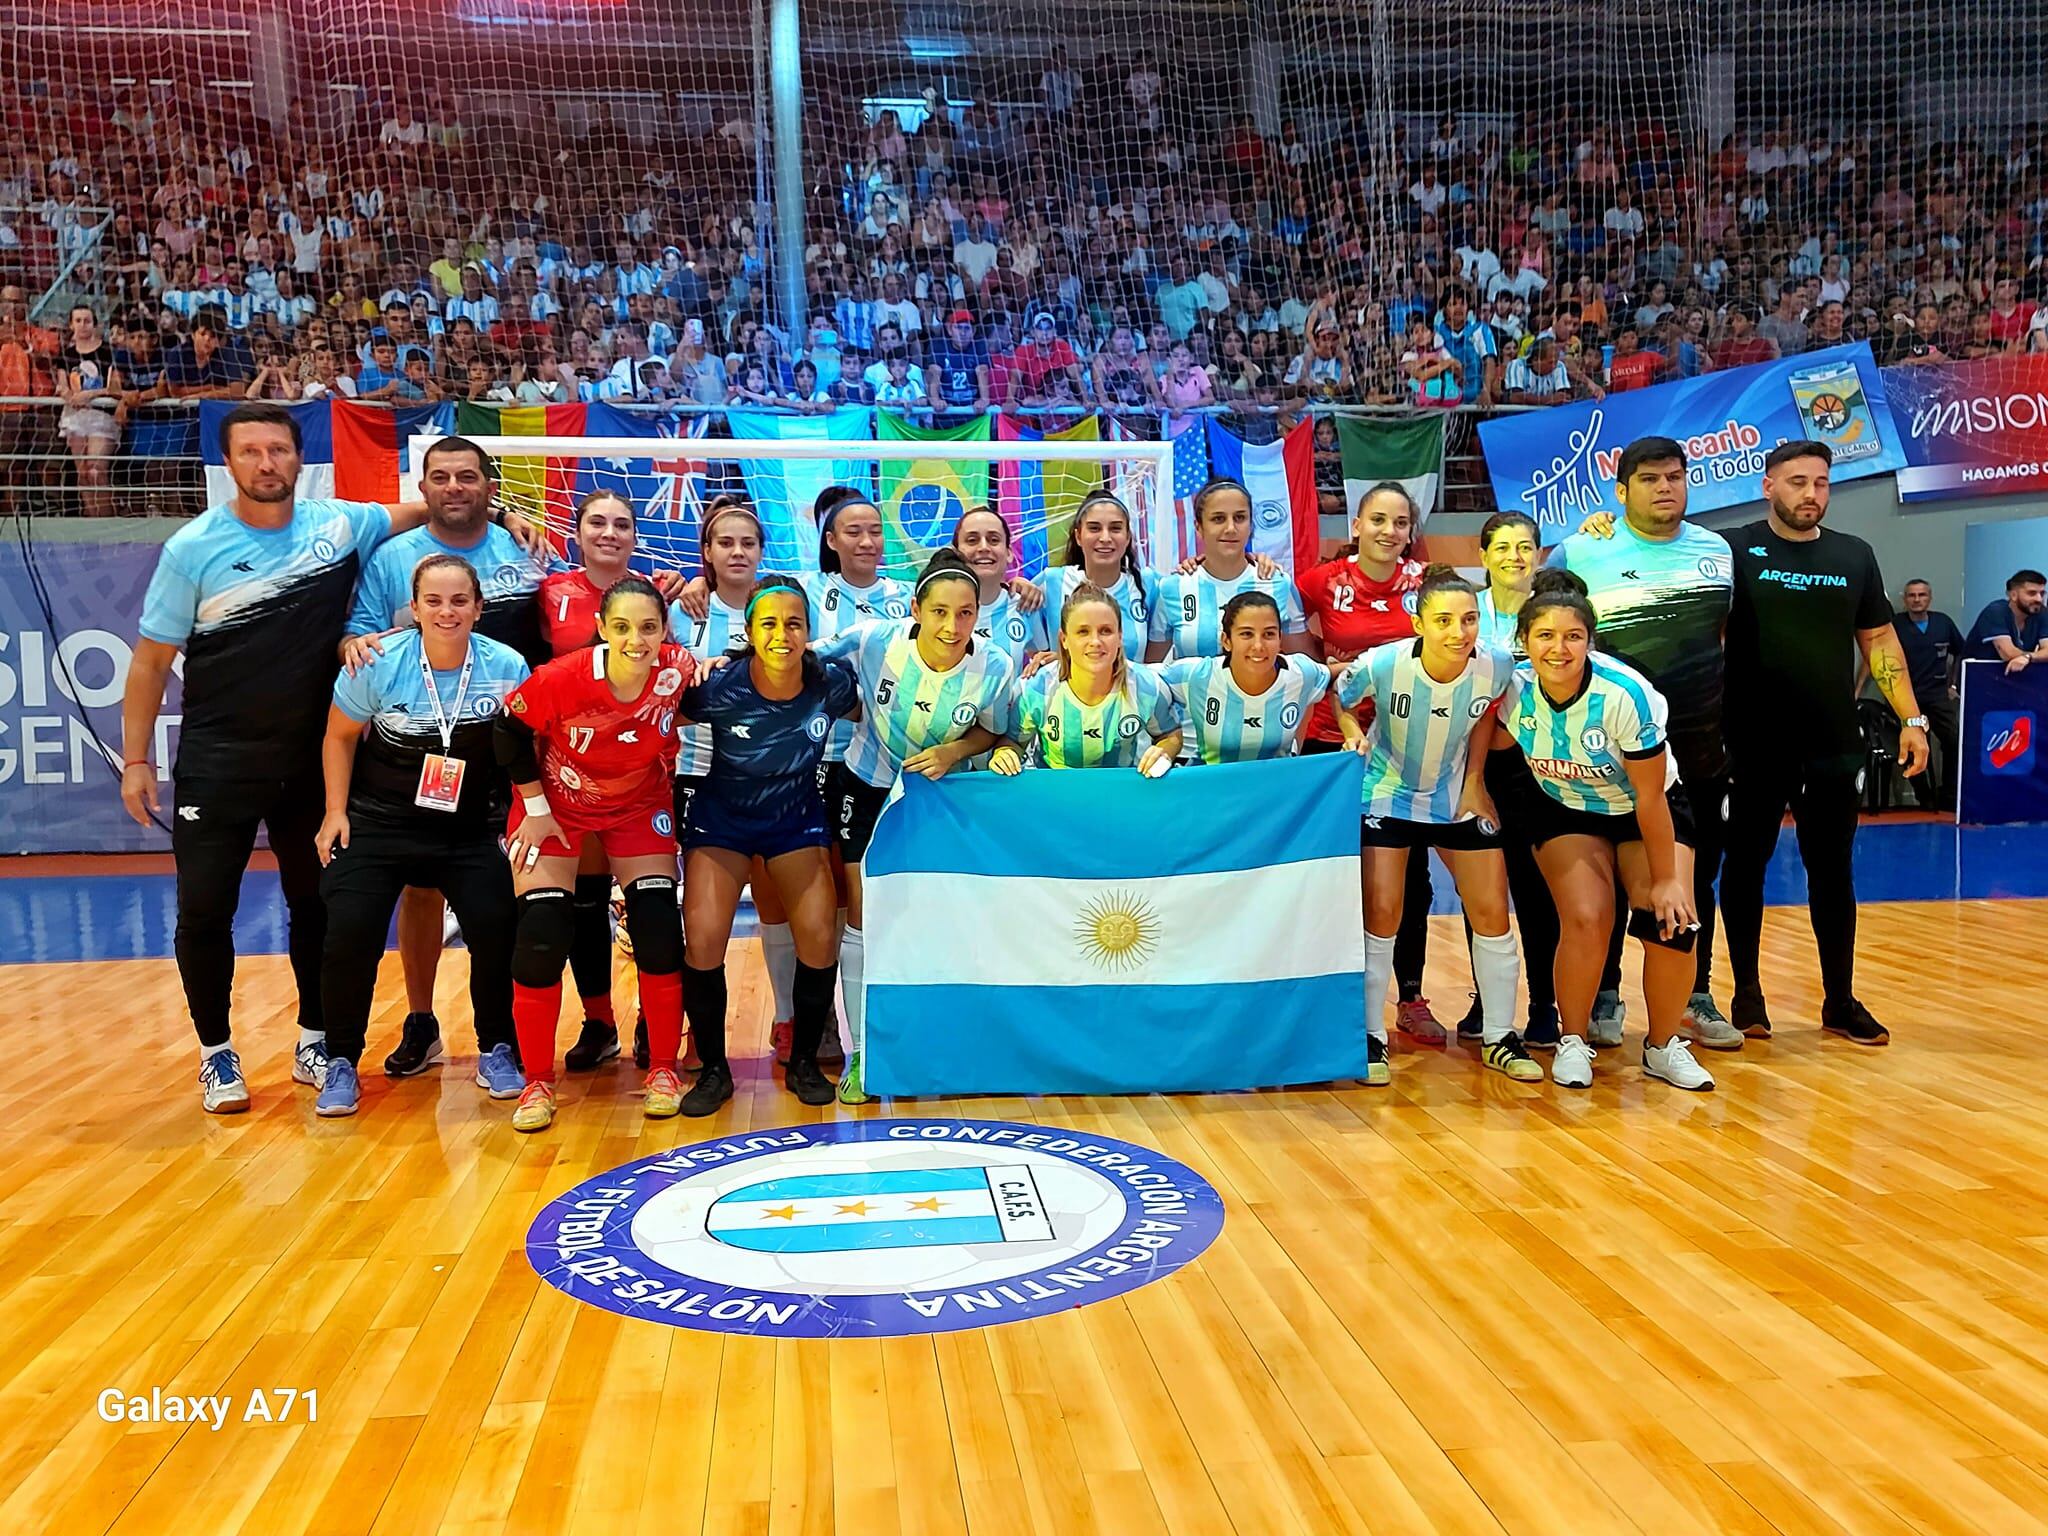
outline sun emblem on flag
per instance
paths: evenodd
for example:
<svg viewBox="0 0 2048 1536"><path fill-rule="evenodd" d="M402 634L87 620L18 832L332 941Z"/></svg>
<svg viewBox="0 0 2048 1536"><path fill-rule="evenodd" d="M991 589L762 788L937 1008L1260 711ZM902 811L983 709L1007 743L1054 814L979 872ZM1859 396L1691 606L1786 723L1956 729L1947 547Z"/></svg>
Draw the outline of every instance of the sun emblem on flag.
<svg viewBox="0 0 2048 1536"><path fill-rule="evenodd" d="M1095 896L1082 907L1074 922L1074 935L1086 956L1098 966L1108 970L1129 971L1142 967L1156 948L1161 924L1156 909L1132 892L1114 891Z"/></svg>

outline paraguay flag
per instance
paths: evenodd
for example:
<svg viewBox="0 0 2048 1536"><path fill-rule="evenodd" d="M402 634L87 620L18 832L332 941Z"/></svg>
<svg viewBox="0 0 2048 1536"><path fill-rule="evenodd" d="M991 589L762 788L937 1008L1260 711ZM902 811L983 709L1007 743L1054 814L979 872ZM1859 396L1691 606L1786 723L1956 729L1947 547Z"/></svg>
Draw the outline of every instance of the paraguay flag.
<svg viewBox="0 0 2048 1536"><path fill-rule="evenodd" d="M1212 417L1207 422L1208 458L1212 475L1240 480L1251 493L1253 515L1251 553L1266 555L1286 570L1290 579L1317 564L1320 542L1319 504L1315 480L1313 425L1306 418L1275 443L1253 445Z"/></svg>
<svg viewBox="0 0 2048 1536"><path fill-rule="evenodd" d="M864 863L867 941L865 1074L870 1089L889 1094L1212 1092L1363 1076L1367 1068L1357 817L1364 765L1354 753L1181 769L1155 781L1130 770L952 775L936 782L906 774L902 794L883 811ZM1087 836L1048 837L1046 827L1084 827Z"/></svg>

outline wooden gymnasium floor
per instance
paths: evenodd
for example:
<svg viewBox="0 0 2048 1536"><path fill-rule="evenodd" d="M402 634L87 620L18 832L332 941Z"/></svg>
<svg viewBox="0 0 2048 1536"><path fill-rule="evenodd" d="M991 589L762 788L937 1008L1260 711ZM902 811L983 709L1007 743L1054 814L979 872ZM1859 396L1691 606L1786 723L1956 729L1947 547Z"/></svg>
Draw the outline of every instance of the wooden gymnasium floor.
<svg viewBox="0 0 2048 1536"><path fill-rule="evenodd" d="M1136 1139L1192 1163L1225 1193L1228 1223L1204 1258L1163 1282L1040 1322L883 1342L760 1342L635 1322L573 1302L535 1278L520 1245L537 1207L578 1180L656 1148L809 1115L749 1061L729 1111L705 1125L644 1122L622 1072L572 1087L553 1133L525 1139L456 1071L395 1086L372 1073L359 1120L321 1123L287 1080L284 961L245 963L238 1029L258 1098L248 1117L212 1120L195 1106L191 1042L169 960L6 969L12 1050L0 1087L0 1529L22 1533L775 1532L919 1533L1602 1532L2030 1532L2048 1530L2048 1136L2035 1001L2047 902L1888 904L1865 908L1861 991L1898 1034L1885 1052L1820 1037L1803 911L1773 908L1767 935L1780 1038L1713 1062L1722 1090L1689 1098L1611 1064L1585 1097L1483 1076L1463 1052L1402 1054L1394 1087L1166 1099L920 1102L911 1113L1017 1118ZM97 1392L319 1390L314 1426L122 1427L95 1416ZM743 1056L762 1054L765 1001L751 943L735 998ZM1439 998L1454 998L1455 923L1438 918ZM396 960L387 960L374 1053L396 1028ZM453 1005L465 962L451 954L441 984Z"/></svg>

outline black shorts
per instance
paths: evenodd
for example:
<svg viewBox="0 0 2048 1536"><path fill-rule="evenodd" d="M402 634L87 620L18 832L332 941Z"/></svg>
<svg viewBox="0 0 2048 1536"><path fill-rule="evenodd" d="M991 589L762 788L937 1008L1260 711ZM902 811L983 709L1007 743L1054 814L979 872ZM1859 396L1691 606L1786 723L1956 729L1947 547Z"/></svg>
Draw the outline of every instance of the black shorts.
<svg viewBox="0 0 2048 1536"><path fill-rule="evenodd" d="M1532 782L1533 795L1525 792L1516 797L1514 811L1502 808L1514 826L1536 849L1558 836L1581 835L1601 838L1615 845L1642 841L1642 831L1634 811L1609 815L1566 807ZM1681 783L1665 791L1677 844L1694 848L1696 839L1691 808Z"/></svg>
<svg viewBox="0 0 2048 1536"><path fill-rule="evenodd" d="M889 796L890 790L868 784L842 763L831 764L825 799L826 816L832 827L843 861L848 864L858 863L864 856L878 818Z"/></svg>
<svg viewBox="0 0 2048 1536"><path fill-rule="evenodd" d="M678 774L673 781L673 804L674 826L679 833L689 824L690 810L695 796L706 782L709 774L698 774L688 775Z"/></svg>
<svg viewBox="0 0 2048 1536"><path fill-rule="evenodd" d="M1496 850L1501 846L1499 828L1489 829L1474 818L1448 823L1435 823L1382 816L1361 816L1361 847L1416 849L1435 848L1458 852Z"/></svg>
<svg viewBox="0 0 2048 1536"><path fill-rule="evenodd" d="M826 824L823 801L808 795L799 802L763 813L746 813L728 805L717 793L700 787L689 802L689 820L684 824L681 845L684 850L703 847L723 849L768 860L808 847L826 848L832 840Z"/></svg>

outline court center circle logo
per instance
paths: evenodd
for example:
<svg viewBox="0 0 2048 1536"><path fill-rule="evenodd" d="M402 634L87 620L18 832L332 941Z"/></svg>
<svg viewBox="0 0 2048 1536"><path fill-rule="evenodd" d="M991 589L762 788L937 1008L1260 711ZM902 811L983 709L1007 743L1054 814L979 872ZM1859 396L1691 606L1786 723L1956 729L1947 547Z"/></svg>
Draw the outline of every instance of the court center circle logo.
<svg viewBox="0 0 2048 1536"><path fill-rule="evenodd" d="M579 1301L630 1317L701 1330L778 1337L882 1337L953 1331L1028 1319L1123 1294L1164 1277L1199 1256L1222 1230L1223 1210L1218 1192L1192 1168L1148 1148L1114 1139L1008 1122L941 1119L874 1119L782 1128L681 1147L595 1176L548 1203L528 1231L527 1256L544 1281Z"/></svg>

